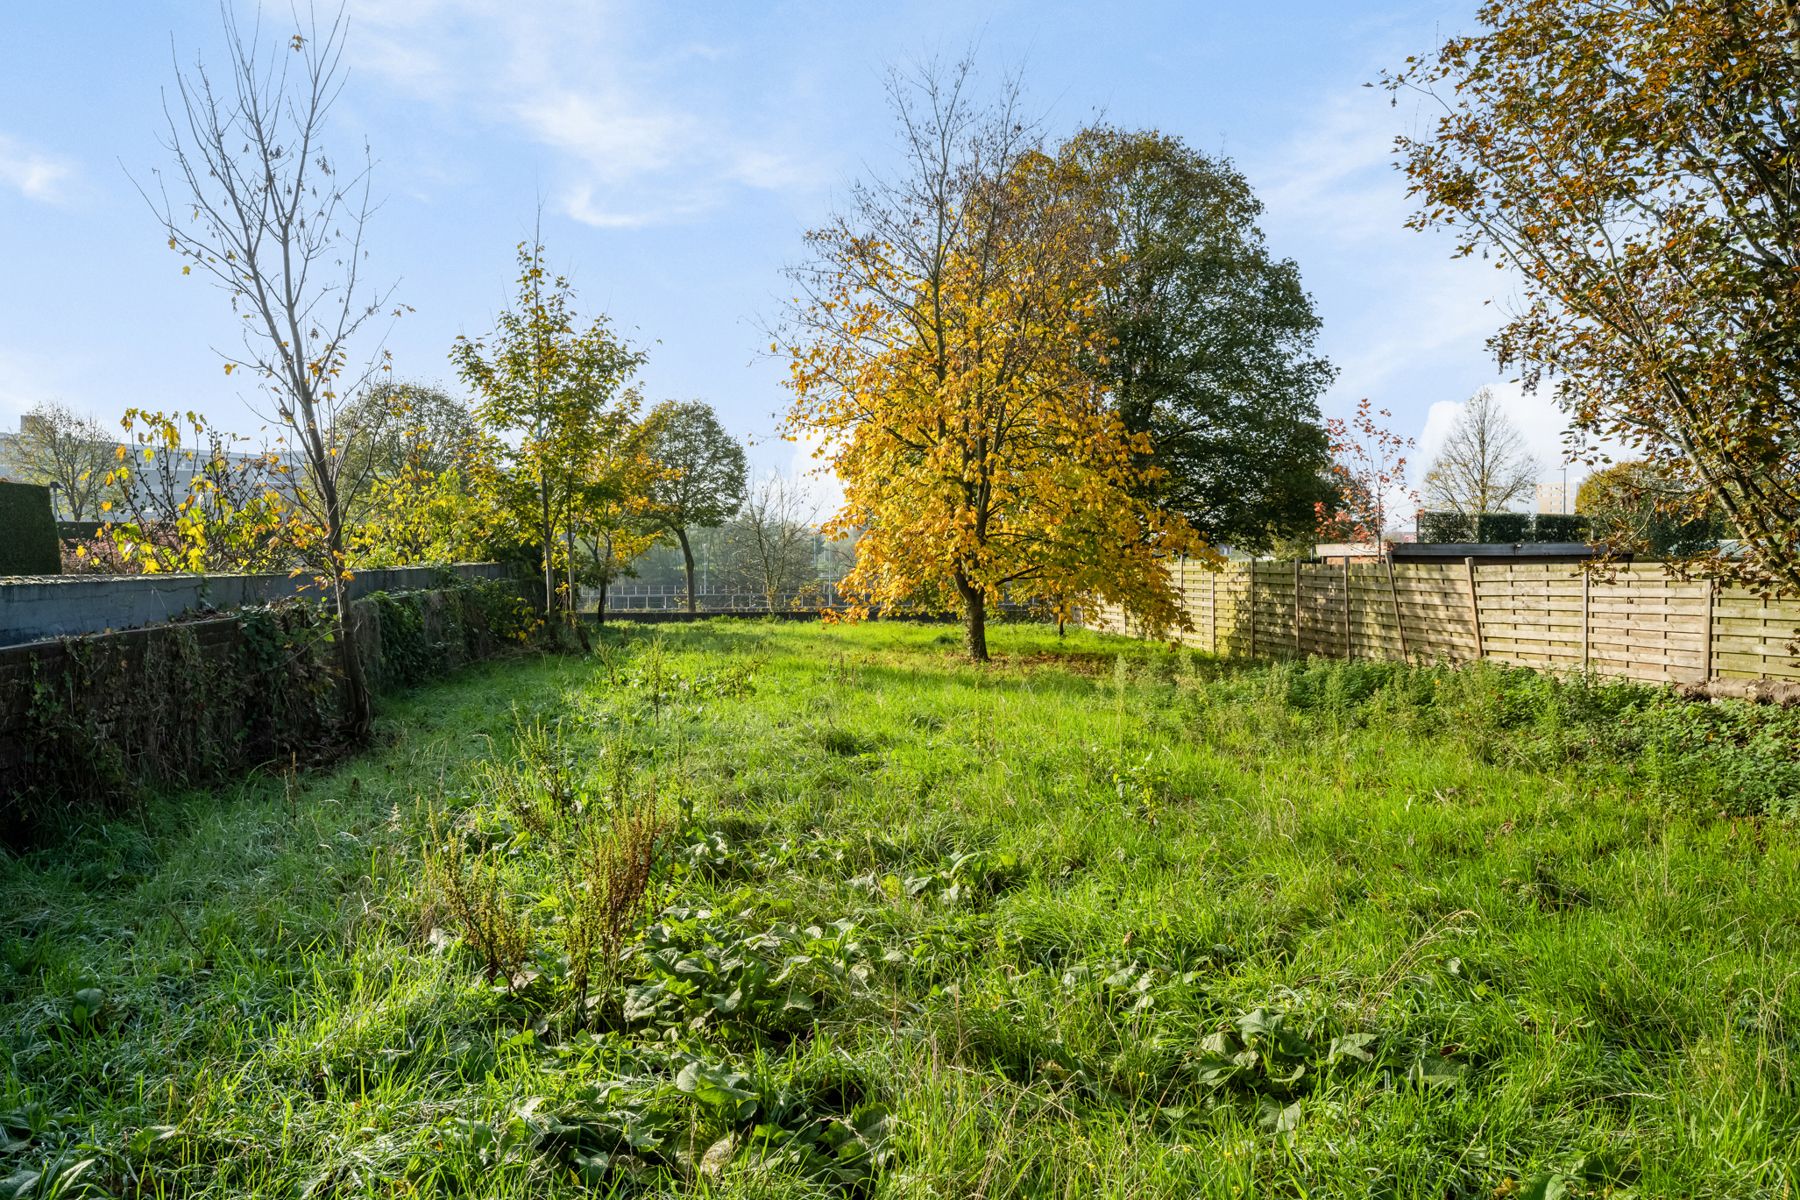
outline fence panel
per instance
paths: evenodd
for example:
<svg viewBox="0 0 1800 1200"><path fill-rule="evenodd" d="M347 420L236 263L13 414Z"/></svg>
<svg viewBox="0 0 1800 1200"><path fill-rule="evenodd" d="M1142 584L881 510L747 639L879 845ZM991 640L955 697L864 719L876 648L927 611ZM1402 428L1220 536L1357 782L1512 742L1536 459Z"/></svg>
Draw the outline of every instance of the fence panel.
<svg viewBox="0 0 1800 1200"><path fill-rule="evenodd" d="M1385 561L1343 565L1234 562L1215 570L1185 560L1171 570L1191 627L1179 635L1185 645L1226 656L1285 657L1312 656L1464 662L1481 658L1556 671L1580 671L1652 682L1691 682L1727 678L1800 681L1800 662L1792 651L1800 628L1800 601L1768 598L1673 576L1656 562L1589 571L1578 564L1494 563L1395 564ZM1115 608L1091 615L1090 624L1115 632L1141 633Z"/></svg>

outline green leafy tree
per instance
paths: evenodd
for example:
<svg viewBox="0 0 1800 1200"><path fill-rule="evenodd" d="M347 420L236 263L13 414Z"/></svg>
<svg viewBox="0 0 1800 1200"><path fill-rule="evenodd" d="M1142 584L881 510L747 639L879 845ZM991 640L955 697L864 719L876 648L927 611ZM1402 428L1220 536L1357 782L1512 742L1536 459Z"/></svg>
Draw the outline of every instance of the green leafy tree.
<svg viewBox="0 0 1800 1200"><path fill-rule="evenodd" d="M696 612L695 563L690 534L694 529L718 527L738 511L746 483L747 466L744 448L724 430L712 408L703 402L664 402L650 415L648 456L661 469L649 483L646 512L678 544L683 557L688 612Z"/></svg>
<svg viewBox="0 0 1800 1200"><path fill-rule="evenodd" d="M1092 370L1110 391L1128 431L1150 436L1155 473L1147 483L1151 500L1185 517L1206 540L1262 550L1274 538L1311 530L1316 505L1331 496L1324 478L1331 455L1317 400L1336 372L1314 349L1320 324L1293 261L1272 256L1257 223L1263 209L1244 177L1227 160L1211 158L1164 134L1099 126L1084 130L1060 148L1059 160L1092 211L1106 266L1095 310L1105 354Z"/></svg>
<svg viewBox="0 0 1800 1200"><path fill-rule="evenodd" d="M507 446L515 505L528 493L532 528L539 543L546 607L562 607L572 623L576 598L572 567L579 524L586 506L592 501L596 464L625 437L634 424L636 400L626 385L647 357L618 338L603 315L580 327L573 307L574 293L566 278L547 271L542 243L521 243L518 248L518 292L514 306L501 314L494 332L481 340L458 336L450 356L463 380L478 397L477 414L483 425ZM558 566L568 569L559 602Z"/></svg>

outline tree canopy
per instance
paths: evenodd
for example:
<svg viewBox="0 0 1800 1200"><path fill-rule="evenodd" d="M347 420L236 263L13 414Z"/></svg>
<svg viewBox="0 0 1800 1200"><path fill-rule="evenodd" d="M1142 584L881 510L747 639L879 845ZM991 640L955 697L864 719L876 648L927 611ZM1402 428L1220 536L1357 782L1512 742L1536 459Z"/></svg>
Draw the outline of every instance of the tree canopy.
<svg viewBox="0 0 1800 1200"><path fill-rule="evenodd" d="M538 540L546 606L563 608L572 622L576 601L573 572L575 545L584 508L593 502L595 486L609 455L627 436L636 418L637 397L626 385L646 358L615 335L604 315L579 325L570 281L547 270L542 243L522 243L517 247L518 278L515 305L499 315L494 332L483 339L457 338L450 357L465 382L478 397L477 414L485 428L503 440L503 455L514 472L503 495ZM563 568L562 601L558 604L558 567Z"/></svg>
<svg viewBox="0 0 1800 1200"><path fill-rule="evenodd" d="M1463 254L1494 252L1517 270L1527 301L1493 341L1503 360L1521 365L1529 382L1548 380L1582 432L1615 440L1681 483L1695 517L1715 503L1747 541L1742 556L1716 557L1707 565L1721 576L1800 591L1800 301L1800 192L1793 183L1800 128L1800 69L1795 8L1786 0L1489 0L1477 11L1481 28L1388 76L1390 88L1429 96L1439 115L1427 130L1398 144L1419 207L1413 223L1455 230Z"/></svg>
<svg viewBox="0 0 1800 1200"><path fill-rule="evenodd" d="M97 519L102 501L109 490L108 476L113 466L118 439L96 420L54 400L35 405L22 416L19 431L12 441L10 466L20 481L54 486L53 508L66 509L70 519L77 521Z"/></svg>
<svg viewBox="0 0 1800 1200"><path fill-rule="evenodd" d="M1166 626L1181 620L1163 559L1201 546L1187 522L1148 500L1159 478L1148 435L1127 429L1094 369L1106 353L1099 313L1104 273L1094 212L1018 113L1015 93L983 106L974 99L967 66L891 82L890 97L901 130L902 174L858 185L847 211L808 236L814 259L794 274L804 293L789 324L790 434L815 434L844 487L845 505L827 532L863 528L855 566L842 583L863 605L962 607L970 657L986 659L986 610L1003 597L1048 603L1064 613L1074 604L1113 601L1150 623Z"/></svg>
<svg viewBox="0 0 1800 1200"><path fill-rule="evenodd" d="M1482 387L1466 402L1421 484L1426 504L1469 516L1505 511L1518 502L1534 497L1537 464L1516 427L1507 418L1491 388Z"/></svg>
<svg viewBox="0 0 1800 1200"><path fill-rule="evenodd" d="M1272 256L1257 223L1263 209L1244 177L1229 161L1206 156L1167 134L1097 126L1082 131L1061 146L1057 157L1093 220L1102 270L1094 310L1100 351L1091 366L1129 432L1149 437L1156 474L1148 498L1181 515L1209 540L1259 550L1277 538L1313 527L1315 504L1327 498L1328 440L1316 402L1336 372L1314 349L1320 324L1293 261Z"/></svg>
<svg viewBox="0 0 1800 1200"><path fill-rule="evenodd" d="M1693 516L1695 504L1685 485L1671 471L1651 461L1632 460L1609 465L1588 475L1577 490L1576 511L1589 519L1593 539L1616 552L1640 554L1656 558L1683 558L1713 549L1729 534L1722 516L1716 509Z"/></svg>
<svg viewBox="0 0 1800 1200"><path fill-rule="evenodd" d="M648 421L647 456L660 468L646 480L644 513L676 539L683 555L688 611L696 611L694 558L690 540L691 530L716 527L737 512L744 492L747 467L743 447L724 430L711 406L700 401L666 402L654 409Z"/></svg>

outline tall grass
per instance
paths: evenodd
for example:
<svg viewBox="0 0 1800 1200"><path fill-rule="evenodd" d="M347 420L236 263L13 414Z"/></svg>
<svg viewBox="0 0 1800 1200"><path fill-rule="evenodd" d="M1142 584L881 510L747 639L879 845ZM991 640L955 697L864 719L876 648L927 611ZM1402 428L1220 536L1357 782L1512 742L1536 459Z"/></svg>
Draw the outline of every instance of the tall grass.
<svg viewBox="0 0 1800 1200"><path fill-rule="evenodd" d="M1235 664L1101 636L1002 626L995 667L969 668L942 627L722 624L608 634L594 656L488 666L409 698L386 714L383 748L330 774L158 798L137 818L82 826L0 867L0 1195L1384 1196L1791 1196L1800 1172L1800 922L1797 714L1495 668L1452 670L1369 663Z"/></svg>

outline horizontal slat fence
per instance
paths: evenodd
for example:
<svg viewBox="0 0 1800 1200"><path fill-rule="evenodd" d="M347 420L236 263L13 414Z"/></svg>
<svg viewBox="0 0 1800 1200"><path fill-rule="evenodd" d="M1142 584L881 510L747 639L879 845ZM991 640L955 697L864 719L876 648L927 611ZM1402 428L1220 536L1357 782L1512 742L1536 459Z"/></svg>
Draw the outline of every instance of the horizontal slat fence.
<svg viewBox="0 0 1800 1200"><path fill-rule="evenodd" d="M1479 659L1656 682L1699 682L1714 678L1800 680L1800 664L1788 647L1800 632L1800 601L1763 598L1703 581L1678 579L1653 562L1586 571L1578 564L1486 563L1396 564L1383 561L1346 564L1231 563L1216 571L1185 560L1171 569L1192 628L1178 634L1184 644L1225 656L1322 657L1464 662ZM1115 608L1096 615L1097 628L1138 632Z"/></svg>

